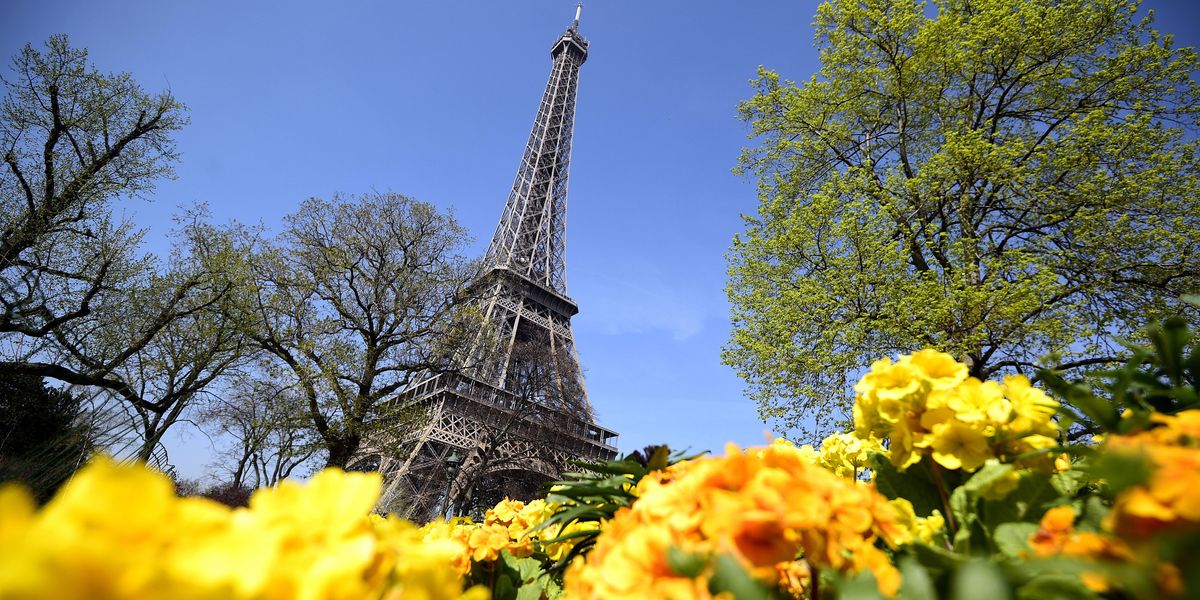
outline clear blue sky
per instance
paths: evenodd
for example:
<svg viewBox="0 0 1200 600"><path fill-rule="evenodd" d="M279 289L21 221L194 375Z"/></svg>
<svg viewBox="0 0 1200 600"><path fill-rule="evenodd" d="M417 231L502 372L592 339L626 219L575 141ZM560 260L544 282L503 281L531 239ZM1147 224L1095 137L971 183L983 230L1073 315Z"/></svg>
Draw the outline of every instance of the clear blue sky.
<svg viewBox="0 0 1200 600"><path fill-rule="evenodd" d="M12 57L26 41L39 44L53 33L67 33L105 71L129 71L149 90L169 88L191 108L191 125L177 137L182 157L177 180L162 182L150 203L135 201L119 205L150 231L147 248L161 254L172 213L180 205L206 201L215 218L275 226L306 197L377 190L399 192L452 210L476 238L475 252L482 255L503 206L550 67L549 47L573 16L574 0L481 2L286 1L262 2L158 0L89 1L7 0L0 7L0 56ZM742 393L742 383L718 358L729 332L724 253L744 214L756 209L753 182L730 174L748 131L735 114L760 63L798 80L818 69L810 25L816 2L591 0L584 7L581 31L591 41L590 56L582 71L572 164L567 238L569 291L582 310L573 322L590 396L603 425L619 431L622 452L653 443L718 451L726 441L760 444L767 429ZM1192 2L1150 2L1161 30L1177 34L1181 45L1196 45L1200 11ZM209 441L185 426L167 442L171 458L185 476L200 476L210 458Z"/></svg>

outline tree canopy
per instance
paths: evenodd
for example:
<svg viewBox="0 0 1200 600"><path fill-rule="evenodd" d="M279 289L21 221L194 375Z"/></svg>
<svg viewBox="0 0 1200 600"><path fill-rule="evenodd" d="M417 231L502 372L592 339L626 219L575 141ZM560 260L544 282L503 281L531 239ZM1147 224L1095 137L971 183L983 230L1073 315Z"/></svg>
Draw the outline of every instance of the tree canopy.
<svg viewBox="0 0 1200 600"><path fill-rule="evenodd" d="M163 260L141 250L142 233L130 221L113 216L118 201L150 193L161 178L172 176L177 156L172 135L187 123L186 108L168 91L149 94L127 73L103 74L89 62L87 50L71 47L66 36L52 36L41 50L28 45L14 59L0 114L0 371L5 376L29 375L97 388L122 400L140 437L137 456L150 459L162 436L211 383L242 361L246 345L237 328L219 318L218 307L228 301L243 260L230 232L205 224L202 209L180 220L173 253Z"/></svg>
<svg viewBox="0 0 1200 600"><path fill-rule="evenodd" d="M464 290L475 269L462 253L469 237L451 214L441 213L434 206L392 193L373 193L354 198L310 199L286 219L287 226L275 240L264 240L251 262L252 278L239 319L246 323L246 333L290 378L289 382L302 394L305 415L325 451L328 466L345 467L366 435L381 428L401 428L410 417L388 402L420 373L443 366L458 338L454 334Z"/></svg>
<svg viewBox="0 0 1200 600"><path fill-rule="evenodd" d="M1152 28L1152 14L1138 17L1138 3L1121 0L943 0L931 8L910 0L830 1L819 6L815 24L822 69L798 84L763 68L755 82L756 94L740 107L757 143L743 152L739 168L758 180L760 207L731 247L728 292L733 309L733 333L723 358L745 378L762 414L811 436L835 424L851 398L847 385L874 358L930 347L951 352L981 378L1005 371L1029 371L1046 356L1061 370L1114 361L1121 353L1116 341L1171 311L1196 315L1177 298L1200 287L1200 231L1196 54Z"/></svg>

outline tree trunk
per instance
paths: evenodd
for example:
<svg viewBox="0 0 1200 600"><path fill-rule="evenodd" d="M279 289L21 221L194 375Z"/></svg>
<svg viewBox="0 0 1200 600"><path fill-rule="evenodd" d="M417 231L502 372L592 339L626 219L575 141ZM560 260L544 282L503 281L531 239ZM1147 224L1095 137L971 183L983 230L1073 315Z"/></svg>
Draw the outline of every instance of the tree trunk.
<svg viewBox="0 0 1200 600"><path fill-rule="evenodd" d="M332 467L339 468L344 470L358 448L361 440L360 436L352 435L330 440L326 439L326 447L329 452L326 463L326 468Z"/></svg>

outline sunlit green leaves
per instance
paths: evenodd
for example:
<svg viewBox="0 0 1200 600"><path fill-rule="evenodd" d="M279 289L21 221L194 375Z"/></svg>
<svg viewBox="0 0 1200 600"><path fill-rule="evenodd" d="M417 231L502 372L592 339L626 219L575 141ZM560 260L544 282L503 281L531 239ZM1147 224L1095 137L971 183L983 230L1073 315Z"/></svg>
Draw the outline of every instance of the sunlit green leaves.
<svg viewBox="0 0 1200 600"><path fill-rule="evenodd" d="M1134 336L1145 321L1174 310L1197 313L1178 301L1180 295L1200 287L1200 221L1194 199L1200 191L1196 129L1200 100L1190 75L1197 67L1195 51L1176 48L1145 21L1137 21L1124 0L938 2L935 13L905 0L831 1L820 7L814 24L823 67L809 79L794 83L769 70L760 70L754 96L739 107L757 142L744 152L738 169L757 178L760 206L729 249L729 292L734 328L723 358L745 378L762 414L815 440L842 424L852 400L847 389L863 366L882 356L932 346L971 362L974 375L1035 368L1042 357L1053 354L1062 368L1089 366L1121 353L1115 338ZM1101 406L1083 411L1103 417Z"/></svg>

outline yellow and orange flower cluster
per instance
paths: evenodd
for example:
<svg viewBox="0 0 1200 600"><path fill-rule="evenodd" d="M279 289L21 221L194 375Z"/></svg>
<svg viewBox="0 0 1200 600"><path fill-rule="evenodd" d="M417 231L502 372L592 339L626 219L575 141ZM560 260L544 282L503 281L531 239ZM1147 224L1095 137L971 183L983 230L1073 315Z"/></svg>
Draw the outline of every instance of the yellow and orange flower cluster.
<svg viewBox="0 0 1200 600"><path fill-rule="evenodd" d="M859 477L869 470L870 466L869 460L870 454L876 452L887 453L878 439L870 437L860 437L852 433L837 433L827 437L822 441L819 452L815 454L814 460L818 464L840 476L855 479Z"/></svg>
<svg viewBox="0 0 1200 600"><path fill-rule="evenodd" d="M908 535L900 526L896 509L871 486L840 477L816 465L801 450L781 440L769 446L742 451L732 443L724 456L693 459L649 475L638 484L638 501L615 514L585 561L575 562L565 576L566 591L571 598L710 598L707 570L695 579L675 572L668 564L668 549L673 547L687 554L701 556L732 555L753 575L768 584L782 581L792 586L805 586L808 566L848 573L872 571L882 592L893 595L899 587L899 573L876 543L877 539L894 546Z"/></svg>
<svg viewBox="0 0 1200 600"><path fill-rule="evenodd" d="M876 362L856 386L856 402L853 410L856 434L863 439L887 440L892 463L903 470L927 455L944 468L975 471L989 458L1011 459L1026 452L1055 446L1058 429L1053 417L1059 405L1035 387L1023 376L1009 376L1000 384L968 377L967 368L947 354L928 349L900 357L895 363L886 358Z"/></svg>
<svg viewBox="0 0 1200 600"><path fill-rule="evenodd" d="M918 542L929 545L941 545L945 543L945 519L939 510L934 510L929 517L918 517L911 502L903 498L897 498L890 501L898 515L897 523L902 533L895 539L898 544L904 545Z"/></svg>
<svg viewBox="0 0 1200 600"><path fill-rule="evenodd" d="M485 598L487 590L462 591L462 580L450 564L457 548L446 543L423 543L419 528L408 522L369 516L380 491L379 475L325 470L303 485L288 480L275 488L256 491L248 509L232 509L202 498L177 498L168 477L140 466L124 466L100 457L80 471L45 508L37 511L26 489L13 485L0 488L0 598L306 598Z"/></svg>
<svg viewBox="0 0 1200 600"><path fill-rule="evenodd" d="M578 540L572 539L556 542L550 541L564 534L598 528L596 522L572 523L565 528L555 525L538 528L558 510L559 505L539 499L528 502L506 499L487 511L483 522L476 523L467 518L457 518L450 521L435 521L421 528L425 539L431 541L448 541L456 547L454 565L463 575L470 571L472 562L485 562L498 560L505 549L518 558L527 557L538 551L557 561L565 557Z"/></svg>
<svg viewBox="0 0 1200 600"><path fill-rule="evenodd" d="M1058 506L1047 511L1041 519L1039 530L1028 540L1034 555L1040 557L1067 556L1098 564L1137 564L1153 574L1157 588L1156 594L1164 598L1182 598L1184 587L1180 572L1173 564L1156 560L1154 553L1137 552L1125 540L1103 532L1083 532L1075 530L1074 523L1077 515L1070 506ZM1091 590L1102 593L1112 590L1112 583L1101 570L1081 573L1082 582Z"/></svg>
<svg viewBox="0 0 1200 600"><path fill-rule="evenodd" d="M1149 460L1153 468L1149 481L1144 485L1135 486L1119 494L1105 526L1125 539L1140 540L1166 530L1177 532L1200 529L1200 422L1200 410L1188 410L1173 416L1158 414L1152 416L1153 427L1135 434L1109 437L1104 446L1113 452L1136 452L1144 454Z"/></svg>
<svg viewBox="0 0 1200 600"><path fill-rule="evenodd" d="M1065 555L1100 563L1138 564L1154 573L1159 593L1164 597L1182 597L1183 586L1179 571L1173 564L1157 559L1156 536L1167 531L1175 534L1200 531L1200 496L1194 491L1200 487L1200 410L1189 410L1173 416L1158 414L1151 415L1151 428L1130 434L1109 436L1104 440L1103 449L1114 452L1137 453L1147 458L1152 468L1148 482L1122 490L1103 524L1104 532L1079 532L1074 529L1075 511L1067 506L1053 507L1043 516L1039 530L1030 540L1035 556ZM1084 574L1082 581L1095 591L1108 591L1111 582L1097 572Z"/></svg>
<svg viewBox="0 0 1200 600"><path fill-rule="evenodd" d="M1043 516L1039 528L1029 540L1034 556L1043 557L1062 555L1083 559L1093 562L1129 563L1135 558L1130 548L1120 540L1098 532L1080 532L1075 530L1074 523L1077 515L1070 506L1060 506L1049 509ZM1109 590L1109 583L1100 572L1086 572L1082 574L1083 583L1094 591L1101 592Z"/></svg>

